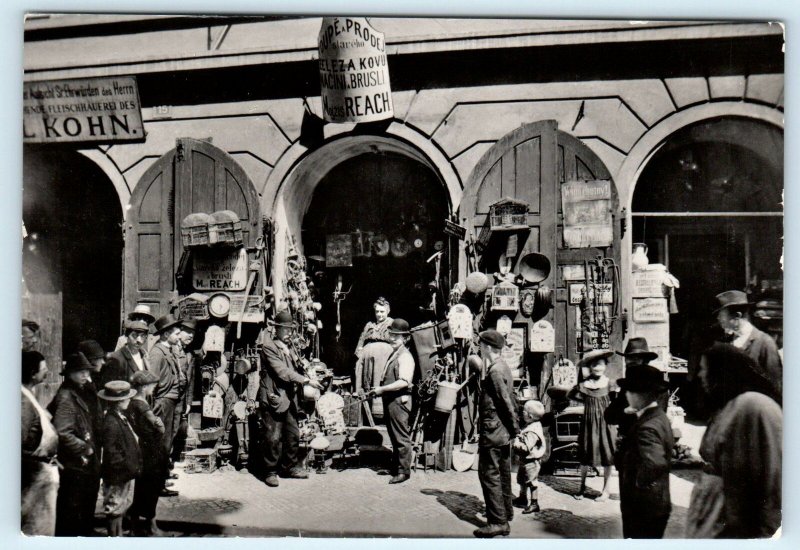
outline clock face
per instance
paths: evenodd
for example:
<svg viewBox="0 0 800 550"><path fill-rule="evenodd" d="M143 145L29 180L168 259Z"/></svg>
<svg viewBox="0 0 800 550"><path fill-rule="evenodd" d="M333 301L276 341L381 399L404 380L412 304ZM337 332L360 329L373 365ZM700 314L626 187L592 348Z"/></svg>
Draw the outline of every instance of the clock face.
<svg viewBox="0 0 800 550"><path fill-rule="evenodd" d="M227 316L230 309L230 300L228 296L224 294L215 294L210 299L208 305L210 314L219 318Z"/></svg>

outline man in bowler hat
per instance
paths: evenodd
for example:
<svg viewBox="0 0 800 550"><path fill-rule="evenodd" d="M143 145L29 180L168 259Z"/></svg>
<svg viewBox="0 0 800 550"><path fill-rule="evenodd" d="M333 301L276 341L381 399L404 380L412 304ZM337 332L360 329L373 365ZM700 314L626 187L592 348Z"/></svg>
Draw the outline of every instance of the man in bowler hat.
<svg viewBox="0 0 800 550"><path fill-rule="evenodd" d="M275 338L265 335L262 343L261 356L262 370L258 394L259 410L264 427L261 456L265 476L264 483L271 488L279 485L278 474L289 478L304 479L309 476L299 465L299 439L298 413L300 405L298 392L302 392L302 385L307 384L321 390L322 386L319 382L309 379L302 371L299 355L289 346L295 324L290 312L285 310L276 314L274 320L270 321L275 331Z"/></svg>
<svg viewBox="0 0 800 550"><path fill-rule="evenodd" d="M513 379L510 369L500 355L505 343L504 337L495 330L486 330L479 334L480 350L486 368L479 399L479 416L480 420L479 441L479 477L485 501L488 524L474 531L475 537L484 538L509 535L510 531L509 522L513 517L511 478L511 442L519 432L516 414L516 405L513 393Z"/></svg>
<svg viewBox="0 0 800 550"><path fill-rule="evenodd" d="M666 390L667 386L662 372L650 365L642 365L627 370L626 377L616 382L624 392L628 407L626 413L636 418L619 447L616 457L616 465L619 472L620 498L624 538L662 538L671 510L671 503L669 481L670 466L674 441L669 420L657 401L660 394Z"/></svg>
<svg viewBox="0 0 800 550"><path fill-rule="evenodd" d="M161 419L165 426L164 441L164 449L166 456L170 456L175 435L180 423L180 410L178 406L180 395L179 389L180 377L178 363L171 348L177 343L181 322L168 314L156 320L154 327L159 339L150 351L149 355L150 369L159 379L154 394L154 401L153 412ZM166 488L162 493L163 496L176 496L178 492Z"/></svg>
<svg viewBox="0 0 800 550"><path fill-rule="evenodd" d="M410 479L412 446L409 420L411 409L411 389L415 366L414 359L407 347L407 343L410 337L409 323L399 318L393 320L388 329L388 334L393 350L387 361L381 381L372 391L383 399L383 406L388 415L387 430L393 447L392 468L394 474L388 483L393 484L401 483Z"/></svg>
<svg viewBox="0 0 800 550"><path fill-rule="evenodd" d="M774 390L778 396L782 395L782 361L775 340L770 336L757 328L751 323L749 314L751 306L744 291L731 290L716 295L719 306L715 311L718 323L728 336L733 338L732 343L735 347L744 351L756 362L760 369L762 375L772 382Z"/></svg>

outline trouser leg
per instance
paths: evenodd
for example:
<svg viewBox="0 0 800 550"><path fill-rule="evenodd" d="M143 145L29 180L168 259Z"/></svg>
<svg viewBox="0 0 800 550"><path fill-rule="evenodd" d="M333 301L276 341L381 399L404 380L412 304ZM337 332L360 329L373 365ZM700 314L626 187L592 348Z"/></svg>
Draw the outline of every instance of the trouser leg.
<svg viewBox="0 0 800 550"><path fill-rule="evenodd" d="M280 461L283 443L283 428L285 423L286 413L277 413L268 410L262 412L262 417L264 425L264 435L262 443L262 453L265 475L277 474Z"/></svg>
<svg viewBox="0 0 800 550"><path fill-rule="evenodd" d="M503 489L503 482L500 470L502 450L498 447L479 447L479 477L484 497L488 522L494 524L502 524L507 522L507 511ZM510 473L509 475L509 489L510 487Z"/></svg>
<svg viewBox="0 0 800 550"><path fill-rule="evenodd" d="M184 404L179 402L175 410L176 425L174 438L173 440L171 457L174 463L180 461L180 457L184 450L185 450L188 433L188 420L184 418Z"/></svg>
<svg viewBox="0 0 800 550"><path fill-rule="evenodd" d="M291 404L286 414L283 429L283 447L282 452L281 465L285 470L289 470L295 467L299 461L299 452L300 434L297 416L298 412L294 404Z"/></svg>
<svg viewBox="0 0 800 550"><path fill-rule="evenodd" d="M161 418L164 424L165 430L163 442L163 447L167 457L169 457L171 452L173 442L177 426L175 422L175 411L178 400L167 398L160 398L155 401L153 409L155 414Z"/></svg>
<svg viewBox="0 0 800 550"><path fill-rule="evenodd" d="M400 402L400 398L396 398L387 403L384 403L384 407L388 412L388 420L387 427L393 447L393 468L397 475L410 474L412 447L409 422L409 411L404 404Z"/></svg>
<svg viewBox="0 0 800 550"><path fill-rule="evenodd" d="M500 448L500 457L498 465L501 481L501 488L506 512L505 517L506 521L511 521L514 515L513 502L513 494L512 490L510 445L505 445Z"/></svg>
<svg viewBox="0 0 800 550"><path fill-rule="evenodd" d="M90 536L93 532L94 515L99 489L100 476L69 470L64 470L61 475L61 480L56 505L56 536Z"/></svg>

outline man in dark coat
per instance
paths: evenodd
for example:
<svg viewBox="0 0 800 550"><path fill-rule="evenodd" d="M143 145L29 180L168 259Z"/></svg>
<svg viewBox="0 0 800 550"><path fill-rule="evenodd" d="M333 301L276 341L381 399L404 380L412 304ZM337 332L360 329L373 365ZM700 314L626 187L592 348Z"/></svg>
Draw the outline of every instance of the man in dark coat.
<svg viewBox="0 0 800 550"><path fill-rule="evenodd" d="M264 427L262 458L266 485L276 488L279 484L278 475L279 471L286 477L301 479L307 478L308 474L298 467L299 439L299 429L297 417L299 408L298 392L302 392L302 385L308 384L318 389L323 389L317 381L311 380L302 372L296 352L288 347L294 326L294 322L289 311L280 311L270 323L275 329L275 339L265 335L261 352L261 375L258 393L259 411Z"/></svg>
<svg viewBox="0 0 800 550"><path fill-rule="evenodd" d="M756 362L762 375L772 382L774 393L780 398L782 394L782 361L775 341L772 337L756 328L751 322L749 313L751 306L744 292L736 290L722 292L716 296L720 307L715 311L719 325L728 335L733 337L732 345L746 353Z"/></svg>
<svg viewBox="0 0 800 550"><path fill-rule="evenodd" d="M616 464L619 473L620 495L624 538L662 538L671 510L671 503L669 482L670 464L674 442L669 420L658 403L658 395L667 388L662 372L649 365L642 365L628 370L625 378L617 380L629 404L627 413L637 416L617 451Z"/></svg>
<svg viewBox="0 0 800 550"><path fill-rule="evenodd" d="M504 337L496 330L486 330L479 335L481 353L485 366L485 376L482 382L479 405L480 428L479 435L479 477L485 501L488 524L474 531L475 537L484 538L509 535L510 530L509 522L513 517L511 478L511 450L510 443L519 432L516 414L516 405L513 393L513 380L510 369L500 355L505 343Z"/></svg>
<svg viewBox="0 0 800 550"><path fill-rule="evenodd" d="M165 429L164 440L164 450L166 456L170 456L176 431L180 423L180 410L178 406L180 395L179 385L180 381L179 366L171 348L177 343L180 330L180 321L169 314L157 319L154 325L159 340L149 352L150 369L159 379L154 394L154 401L153 412L163 421ZM179 492L165 488L161 496L176 496Z"/></svg>
<svg viewBox="0 0 800 550"><path fill-rule="evenodd" d="M148 325L145 321L137 320L125 320L124 327L125 345L120 349L109 354L106 364L102 368L100 375L99 387L104 387L106 383L115 380L121 380L129 382L132 375L142 370L149 370L149 361L144 348L148 335Z"/></svg>
<svg viewBox="0 0 800 550"><path fill-rule="evenodd" d="M65 378L50 406L54 425L59 436L58 458L63 466L56 506L56 536L88 536L92 534L94 513L100 482L100 446L99 441L100 427L95 423L102 413L95 394L87 392L85 388L91 380L92 365L80 352L68 356L63 374Z"/></svg>

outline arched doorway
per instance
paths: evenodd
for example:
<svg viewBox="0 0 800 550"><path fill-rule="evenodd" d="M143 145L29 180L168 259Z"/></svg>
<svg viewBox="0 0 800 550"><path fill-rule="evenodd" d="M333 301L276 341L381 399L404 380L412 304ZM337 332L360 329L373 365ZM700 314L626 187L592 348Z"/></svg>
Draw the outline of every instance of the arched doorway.
<svg viewBox="0 0 800 550"><path fill-rule="evenodd" d="M381 295L391 302L391 316L405 318L413 326L433 318L431 285L436 275L435 262L427 262L439 249L445 253L440 268L440 281L447 281L449 251L447 239L442 230L450 211L448 194L436 173L426 164L397 150L381 150L376 147L345 159L330 169L316 186L302 221L302 246L314 269L318 298L322 304L321 319L325 328L321 336L324 358L337 373L348 374L354 362L353 353L363 325L373 318L372 303ZM341 243L347 241L345 257L334 260L330 253L333 241ZM340 278L343 290L350 292L337 309L332 295ZM342 327L337 339L336 324Z"/></svg>
<svg viewBox="0 0 800 550"><path fill-rule="evenodd" d="M783 137L781 129L767 123L743 117L721 116L693 123L670 135L642 170L632 197L633 241L647 243L651 263L664 263L681 283L676 297L678 312L670 316L670 352L675 356L689 360L690 371L695 368L699 351L718 335L713 314L716 293L733 289L748 290L755 301L760 297L780 297L783 276L781 266L783 227ZM764 326L780 340L782 322Z"/></svg>
<svg viewBox="0 0 800 550"><path fill-rule="evenodd" d="M23 157L23 221L27 234L23 242L23 316L30 317L42 326L41 347L44 354L55 363L49 366L53 376L58 377L61 356L73 351L80 340L95 339L109 350L118 336L123 242L121 228L123 218L119 198L107 176L91 161L74 150L60 147L25 145Z"/></svg>

